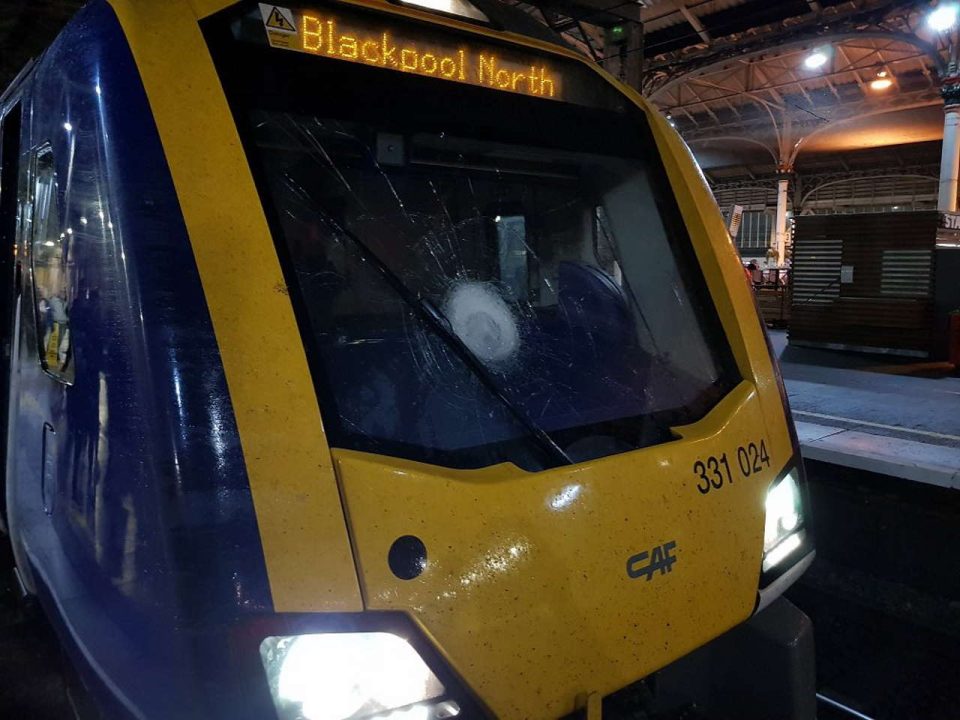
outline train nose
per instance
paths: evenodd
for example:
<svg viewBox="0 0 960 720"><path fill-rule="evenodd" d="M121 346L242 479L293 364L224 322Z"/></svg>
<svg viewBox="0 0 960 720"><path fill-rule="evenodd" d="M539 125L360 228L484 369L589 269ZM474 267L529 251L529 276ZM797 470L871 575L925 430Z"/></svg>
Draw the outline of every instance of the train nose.
<svg viewBox="0 0 960 720"><path fill-rule="evenodd" d="M478 470L456 470L350 451L334 451L367 611L404 611L423 628L449 663L499 718L546 718L563 716L575 710L578 696L605 695L655 671L748 618L756 603L764 529L763 506L764 482L737 481L707 495L699 494L691 457L715 455L736 434L761 425L755 393L745 385L703 422L717 423L717 431L688 440L532 474L506 464Z"/></svg>

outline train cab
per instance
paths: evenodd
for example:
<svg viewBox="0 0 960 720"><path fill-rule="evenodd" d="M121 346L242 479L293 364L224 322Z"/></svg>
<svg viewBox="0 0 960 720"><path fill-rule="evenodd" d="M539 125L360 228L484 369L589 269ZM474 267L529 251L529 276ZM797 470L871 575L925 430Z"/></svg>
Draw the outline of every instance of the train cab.
<svg viewBox="0 0 960 720"><path fill-rule="evenodd" d="M785 393L740 264L703 177L679 136L649 103L515 8L490 0L307 0L281 5L220 0L93 0L1 97L0 235L13 251L4 262L5 521L23 588L51 621L96 715L104 718L368 719L619 717L615 701L633 686L650 714L668 707L733 708L737 718L812 718L812 631L808 620L780 596L814 558L804 473Z"/></svg>

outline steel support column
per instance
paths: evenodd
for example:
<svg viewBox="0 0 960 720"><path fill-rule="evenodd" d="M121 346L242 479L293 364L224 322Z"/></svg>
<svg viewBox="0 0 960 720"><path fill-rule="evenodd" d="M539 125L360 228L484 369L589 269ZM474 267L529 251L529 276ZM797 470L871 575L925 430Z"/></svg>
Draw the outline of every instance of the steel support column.
<svg viewBox="0 0 960 720"><path fill-rule="evenodd" d="M944 79L941 91L944 100L944 126L940 170L938 209L942 212L957 212L958 180L960 173L960 77L955 76Z"/></svg>
<svg viewBox="0 0 960 720"><path fill-rule="evenodd" d="M638 90L642 89L644 69L644 27L642 22L629 22L625 23L627 30L627 42L621 45L620 54L622 66L621 79L628 85Z"/></svg>
<svg viewBox="0 0 960 720"><path fill-rule="evenodd" d="M788 193L790 178L790 172L782 172L778 177L776 215L774 241L774 245L777 255L777 266L782 268L785 264L786 259L787 227L787 215Z"/></svg>

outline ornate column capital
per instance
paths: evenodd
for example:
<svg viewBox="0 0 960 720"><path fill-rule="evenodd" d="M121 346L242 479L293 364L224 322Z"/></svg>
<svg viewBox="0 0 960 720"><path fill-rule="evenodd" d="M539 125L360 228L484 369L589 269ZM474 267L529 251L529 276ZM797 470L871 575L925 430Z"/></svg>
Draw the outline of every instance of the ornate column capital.
<svg viewBox="0 0 960 720"><path fill-rule="evenodd" d="M944 102L944 110L960 108L960 75L952 75L944 78L941 83L940 92Z"/></svg>

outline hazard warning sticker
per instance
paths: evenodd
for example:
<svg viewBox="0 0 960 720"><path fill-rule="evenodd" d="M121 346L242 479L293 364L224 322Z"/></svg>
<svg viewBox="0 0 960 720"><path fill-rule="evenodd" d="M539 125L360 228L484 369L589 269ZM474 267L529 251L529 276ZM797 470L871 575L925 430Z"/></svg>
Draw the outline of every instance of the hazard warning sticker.
<svg viewBox="0 0 960 720"><path fill-rule="evenodd" d="M290 9L262 3L259 5L264 24L268 28L288 32L295 33L296 29L293 13Z"/></svg>
<svg viewBox="0 0 960 720"><path fill-rule="evenodd" d="M275 47L289 48L293 50L298 33L293 11L290 9L270 4L260 3L259 7L262 19L270 44Z"/></svg>

